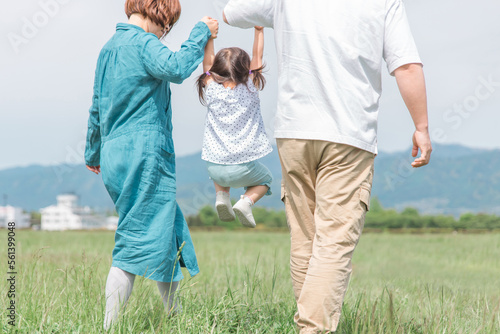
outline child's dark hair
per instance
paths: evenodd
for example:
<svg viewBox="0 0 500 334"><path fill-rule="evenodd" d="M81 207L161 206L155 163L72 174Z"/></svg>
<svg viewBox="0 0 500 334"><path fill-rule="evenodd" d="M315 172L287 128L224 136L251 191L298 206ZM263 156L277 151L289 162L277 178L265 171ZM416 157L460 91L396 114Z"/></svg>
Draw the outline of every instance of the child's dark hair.
<svg viewBox="0 0 500 334"><path fill-rule="evenodd" d="M221 49L215 56L214 62L210 70L204 73L198 78L197 83L198 91L200 100L204 105L205 103L204 89L209 75L216 83L223 84L227 82L234 82L236 85L241 84L247 84L250 73L254 75L253 82L256 88L260 90L264 88L266 81L262 73L265 66L264 65L257 69L250 69L251 63L250 57L247 52L237 47Z"/></svg>

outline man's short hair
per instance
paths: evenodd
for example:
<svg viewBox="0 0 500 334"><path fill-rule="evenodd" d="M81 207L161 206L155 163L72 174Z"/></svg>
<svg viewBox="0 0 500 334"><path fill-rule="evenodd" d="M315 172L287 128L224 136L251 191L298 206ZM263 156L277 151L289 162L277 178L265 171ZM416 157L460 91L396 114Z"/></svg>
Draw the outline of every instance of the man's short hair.
<svg viewBox="0 0 500 334"><path fill-rule="evenodd" d="M178 21L181 13L181 6L178 0L127 0L125 4L125 11L129 19L132 14L139 14L148 19L162 28L171 27Z"/></svg>

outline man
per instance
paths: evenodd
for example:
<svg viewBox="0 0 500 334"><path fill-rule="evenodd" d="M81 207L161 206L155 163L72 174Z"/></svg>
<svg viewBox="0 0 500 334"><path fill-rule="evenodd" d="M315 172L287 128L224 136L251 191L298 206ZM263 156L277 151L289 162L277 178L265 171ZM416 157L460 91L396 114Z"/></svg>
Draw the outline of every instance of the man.
<svg viewBox="0 0 500 334"><path fill-rule="evenodd" d="M230 0L224 10L224 21L230 25L242 28L257 26L274 28L279 70L279 93L275 129L275 134L283 170L283 197L291 235L291 274L298 310L294 319L301 333L334 332L338 325L343 301L351 273L351 257L360 237L369 203L373 174L374 157L377 153L377 130L378 104L381 93L381 71L383 60L387 63L389 72L395 76L402 96L417 128L413 136L413 157L421 150L421 156L412 163L413 168L428 164L432 149L429 135L425 83L421 62L408 23L402 0L317 0L313 1L293 0Z"/></svg>

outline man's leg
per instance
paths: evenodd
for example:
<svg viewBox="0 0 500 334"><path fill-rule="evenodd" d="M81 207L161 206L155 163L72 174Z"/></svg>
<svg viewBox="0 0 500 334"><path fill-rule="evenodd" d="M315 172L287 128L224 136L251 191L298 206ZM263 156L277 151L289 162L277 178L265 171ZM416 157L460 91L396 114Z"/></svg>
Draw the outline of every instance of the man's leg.
<svg viewBox="0 0 500 334"><path fill-rule="evenodd" d="M284 192L284 198L287 220L290 229L291 241L291 248L290 265L293 287L296 300L299 298L306 275L312 253L312 245L315 232L314 221L315 199L316 167L319 159L315 157L312 147L314 141L306 140L284 139L277 139L278 149L282 166L282 172Z"/></svg>
<svg viewBox="0 0 500 334"><path fill-rule="evenodd" d="M351 263L352 255L360 237L364 224L365 214L369 206L369 200L373 175L374 154L347 145L316 141L315 152L323 157L318 165L315 189L316 193L316 208L314 214L315 228L315 235L313 240L312 253L303 287L298 300L298 311L299 315L297 323L301 329L301 333L315 333L319 331L335 331L338 325L343 301L352 270Z"/></svg>

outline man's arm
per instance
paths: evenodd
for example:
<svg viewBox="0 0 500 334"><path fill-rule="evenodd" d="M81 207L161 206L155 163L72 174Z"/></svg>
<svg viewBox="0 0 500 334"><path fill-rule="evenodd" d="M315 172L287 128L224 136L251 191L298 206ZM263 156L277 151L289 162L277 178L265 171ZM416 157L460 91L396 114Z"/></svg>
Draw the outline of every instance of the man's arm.
<svg viewBox="0 0 500 334"><path fill-rule="evenodd" d="M251 28L255 26L261 26L271 28L273 28L274 22L274 16L275 0L229 0L223 11L223 21L232 26L246 29L247 28Z"/></svg>
<svg viewBox="0 0 500 334"><path fill-rule="evenodd" d="M251 64L251 70L257 69L261 67L262 65L264 46L264 28L262 27L256 26L255 28L255 32L253 50L253 54Z"/></svg>
<svg viewBox="0 0 500 334"><path fill-rule="evenodd" d="M207 43L205 47L205 51L203 63L203 71L206 72L210 70L210 69L213 65L215 57L214 44L214 40L212 37Z"/></svg>
<svg viewBox="0 0 500 334"><path fill-rule="evenodd" d="M416 128L413 138L413 143L412 156L417 157L419 148L421 152L421 156L413 161L412 166L416 168L424 166L428 164L430 160L432 149L428 126L428 122L427 99L425 81L423 70L421 64L408 64L397 68L394 72L401 95L410 113Z"/></svg>

